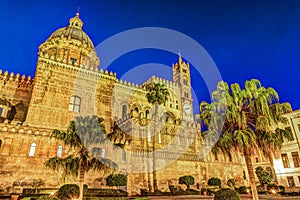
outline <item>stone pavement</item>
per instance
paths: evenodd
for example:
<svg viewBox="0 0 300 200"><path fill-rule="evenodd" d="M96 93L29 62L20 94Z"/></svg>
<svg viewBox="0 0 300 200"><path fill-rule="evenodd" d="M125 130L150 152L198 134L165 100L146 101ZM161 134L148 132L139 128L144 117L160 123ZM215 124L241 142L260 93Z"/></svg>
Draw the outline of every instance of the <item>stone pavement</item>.
<svg viewBox="0 0 300 200"><path fill-rule="evenodd" d="M156 196L150 197L147 198L150 200L164 200L168 199L173 200L200 200L198 199L207 200L213 200L213 196L192 195L191 195L187 196L160 196L154 197ZM291 196L285 197L277 196L273 196L261 195L260 194L259 199L266 200L300 200L300 196L294 196L296 197ZM249 195L240 195L241 199L242 200L252 200L252 197Z"/></svg>

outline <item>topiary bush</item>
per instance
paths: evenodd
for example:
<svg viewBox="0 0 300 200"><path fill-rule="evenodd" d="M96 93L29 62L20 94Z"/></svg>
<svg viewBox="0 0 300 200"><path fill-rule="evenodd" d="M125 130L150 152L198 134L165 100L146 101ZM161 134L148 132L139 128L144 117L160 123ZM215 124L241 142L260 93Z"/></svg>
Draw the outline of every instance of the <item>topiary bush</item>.
<svg viewBox="0 0 300 200"><path fill-rule="evenodd" d="M220 189L215 193L214 200L240 200L240 198L239 194L235 191L229 188L223 188L221 189Z"/></svg>
<svg viewBox="0 0 300 200"><path fill-rule="evenodd" d="M194 178L193 176L189 175L184 175L186 176L179 177L179 184L183 184L187 186L187 190L191 189L190 188L190 185L193 185L195 183Z"/></svg>
<svg viewBox="0 0 300 200"><path fill-rule="evenodd" d="M61 200L69 200L74 198L78 198L79 197L80 189L79 191L79 186L75 184L67 184L63 185L63 186L59 188L58 193L58 198Z"/></svg>
<svg viewBox="0 0 300 200"><path fill-rule="evenodd" d="M248 192L247 191L247 187L246 186L242 186L236 189L236 191L240 194L247 194Z"/></svg>
<svg viewBox="0 0 300 200"><path fill-rule="evenodd" d="M113 174L109 175L106 179L106 185L109 186L126 186L127 184L127 179L126 175L122 174Z"/></svg>
<svg viewBox="0 0 300 200"><path fill-rule="evenodd" d="M231 188L237 188L238 186L238 181L234 179L230 179L227 181L227 185Z"/></svg>
<svg viewBox="0 0 300 200"><path fill-rule="evenodd" d="M220 188L221 184L221 180L219 178L213 177L208 180L208 185L213 186L219 186Z"/></svg>
<svg viewBox="0 0 300 200"><path fill-rule="evenodd" d="M36 199L38 200L60 200L56 197L46 196L41 196Z"/></svg>

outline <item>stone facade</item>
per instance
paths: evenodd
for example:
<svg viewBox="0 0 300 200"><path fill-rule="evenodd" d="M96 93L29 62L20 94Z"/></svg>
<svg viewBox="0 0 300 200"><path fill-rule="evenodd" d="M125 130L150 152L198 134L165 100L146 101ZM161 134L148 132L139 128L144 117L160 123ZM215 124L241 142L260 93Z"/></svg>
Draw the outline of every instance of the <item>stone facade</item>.
<svg viewBox="0 0 300 200"><path fill-rule="evenodd" d="M222 156L216 157L209 153L205 154L204 148L208 144L203 144L199 125L194 121L192 103L190 69L189 64L183 61L180 54L177 63L172 65L173 75L173 81L166 80L153 76L143 84L139 85L118 79L115 73L104 70L99 70L100 60L95 50L92 42L82 28L83 24L77 12L75 17L70 19L69 26L56 30L39 48L35 77L34 78L0 72L0 88L1 92L0 109L1 113L0 138L1 145L0 152L0 177L2 188L10 186L15 182L24 184L35 178L40 178L45 181L47 187L58 187L63 184L58 173L45 168L43 164L47 159L59 154L67 156L69 149L48 136L55 129L65 130L70 120L74 120L74 116L96 115L105 119L105 126L108 133L115 122L125 132L133 138L132 142L123 150L113 150L109 143L98 147L104 150L103 156L113 160L119 164L120 170L128 175L128 185L127 190L132 194L138 193L141 188L147 189L153 182L152 172L153 156L155 156L159 190L167 191L169 184L178 185L178 178L183 175L194 175L196 184L194 188L203 186L210 177L220 177L224 182L231 178L239 179L240 184L245 184L243 176L244 162L240 155L234 154L232 158ZM154 107L147 102L145 85L152 82L163 84L169 89L170 96L167 102L158 108L158 120L154 125ZM86 183L91 187L104 187L104 180L105 174L92 172L86 177ZM151 152L155 144L155 155Z"/></svg>

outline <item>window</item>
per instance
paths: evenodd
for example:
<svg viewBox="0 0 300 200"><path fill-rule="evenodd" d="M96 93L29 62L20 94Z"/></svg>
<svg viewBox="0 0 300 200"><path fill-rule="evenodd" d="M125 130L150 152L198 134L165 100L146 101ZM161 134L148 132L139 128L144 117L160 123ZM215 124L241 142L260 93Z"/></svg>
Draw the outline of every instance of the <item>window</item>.
<svg viewBox="0 0 300 200"><path fill-rule="evenodd" d="M158 142L161 143L162 143L161 137L161 133L158 133Z"/></svg>
<svg viewBox="0 0 300 200"><path fill-rule="evenodd" d="M77 60L74 58L70 58L70 60L72 64L73 66Z"/></svg>
<svg viewBox="0 0 300 200"><path fill-rule="evenodd" d="M148 110L146 110L145 115L146 113L146 118L149 119L150 119L150 111Z"/></svg>
<svg viewBox="0 0 300 200"><path fill-rule="evenodd" d="M36 148L36 143L32 143L30 147L29 157L30 156L34 156Z"/></svg>
<svg viewBox="0 0 300 200"><path fill-rule="evenodd" d="M295 186L295 184L293 176L287 176L287 180L288 180L289 187L291 187Z"/></svg>
<svg viewBox="0 0 300 200"><path fill-rule="evenodd" d="M298 152L292 152L292 158L294 163L294 167L296 168L300 166L299 164L300 164L299 160L299 156Z"/></svg>
<svg viewBox="0 0 300 200"><path fill-rule="evenodd" d="M0 149L2 145L2 140L0 140Z"/></svg>
<svg viewBox="0 0 300 200"><path fill-rule="evenodd" d="M243 171L243 177L245 181L246 179L246 173L247 172Z"/></svg>
<svg viewBox="0 0 300 200"><path fill-rule="evenodd" d="M281 154L282 159L284 168L290 168L290 166L287 154Z"/></svg>
<svg viewBox="0 0 300 200"><path fill-rule="evenodd" d="M57 157L62 157L62 153L63 147L64 146L60 145L58 147Z"/></svg>
<svg viewBox="0 0 300 200"><path fill-rule="evenodd" d="M127 114L127 107L128 106L124 105L122 107L122 118L126 118Z"/></svg>
<svg viewBox="0 0 300 200"><path fill-rule="evenodd" d="M81 98L77 96L72 96L70 100L69 107L69 111L78 112L80 112L81 100Z"/></svg>
<svg viewBox="0 0 300 200"><path fill-rule="evenodd" d="M2 116L3 108L0 107L0 118Z"/></svg>
<svg viewBox="0 0 300 200"><path fill-rule="evenodd" d="M215 161L218 161L218 155L216 153L212 153L214 154Z"/></svg>
<svg viewBox="0 0 300 200"><path fill-rule="evenodd" d="M105 148L104 150L103 148L101 152L101 157L104 158L105 158L106 152Z"/></svg>
<svg viewBox="0 0 300 200"><path fill-rule="evenodd" d="M232 156L229 152L228 157L229 155L229 162L232 162Z"/></svg>
<svg viewBox="0 0 300 200"><path fill-rule="evenodd" d="M126 151L122 151L122 161L126 161Z"/></svg>
<svg viewBox="0 0 300 200"><path fill-rule="evenodd" d="M259 158L257 157L255 157L255 162L258 163L259 162Z"/></svg>
<svg viewBox="0 0 300 200"><path fill-rule="evenodd" d="M147 133L147 138L148 142L151 142L151 133L149 129Z"/></svg>
<svg viewBox="0 0 300 200"><path fill-rule="evenodd" d="M183 84L186 85L188 85L188 82L186 78L183 79Z"/></svg>

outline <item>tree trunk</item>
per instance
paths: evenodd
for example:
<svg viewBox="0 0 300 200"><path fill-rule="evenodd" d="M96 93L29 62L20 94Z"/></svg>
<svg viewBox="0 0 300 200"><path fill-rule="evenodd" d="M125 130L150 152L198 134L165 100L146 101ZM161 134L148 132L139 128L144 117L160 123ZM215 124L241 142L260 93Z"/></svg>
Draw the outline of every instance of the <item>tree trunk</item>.
<svg viewBox="0 0 300 200"><path fill-rule="evenodd" d="M83 196L84 184L85 171L81 166L79 177L79 190L80 188L79 200L83 200Z"/></svg>
<svg viewBox="0 0 300 200"><path fill-rule="evenodd" d="M156 128L157 124L158 110L158 104L155 104L155 114L154 125L154 129L153 146L153 186L154 192L158 190L157 182L156 165L155 150L156 152L155 144L156 146Z"/></svg>
<svg viewBox="0 0 300 200"><path fill-rule="evenodd" d="M150 153L149 151L148 136L148 132L146 134L146 143L147 151L148 155L146 159L147 169L147 180L148 178L147 182L148 186L148 191L151 192L152 190L151 179L151 175L150 162L149 164L150 160L150 155L149 157ZM148 131L148 129L146 130Z"/></svg>
<svg viewBox="0 0 300 200"><path fill-rule="evenodd" d="M244 154L245 159L248 172L250 181L250 184L252 192L252 196L253 200L257 200L259 199L258 197L257 186L256 188L255 178L254 169L252 163L251 156L249 154L245 153Z"/></svg>
<svg viewBox="0 0 300 200"><path fill-rule="evenodd" d="M278 183L278 181L274 166L273 158L272 154L269 158L270 163L272 172L271 171L272 174L271 175L273 179L273 182L275 178L277 183Z"/></svg>

